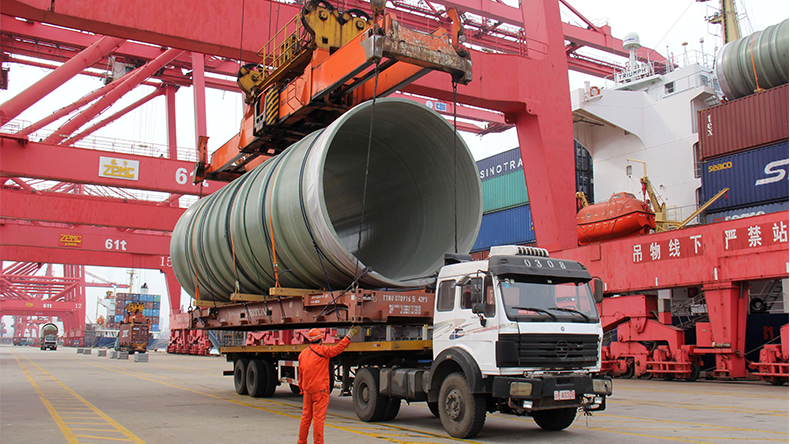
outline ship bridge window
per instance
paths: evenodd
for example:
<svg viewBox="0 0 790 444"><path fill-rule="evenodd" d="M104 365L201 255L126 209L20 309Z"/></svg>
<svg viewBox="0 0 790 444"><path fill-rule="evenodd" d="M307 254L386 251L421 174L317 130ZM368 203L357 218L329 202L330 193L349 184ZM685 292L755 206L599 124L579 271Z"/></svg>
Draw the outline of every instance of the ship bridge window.
<svg viewBox="0 0 790 444"><path fill-rule="evenodd" d="M665 90L665 94L670 94L674 93L675 89L675 86L674 82L670 82L664 85Z"/></svg>

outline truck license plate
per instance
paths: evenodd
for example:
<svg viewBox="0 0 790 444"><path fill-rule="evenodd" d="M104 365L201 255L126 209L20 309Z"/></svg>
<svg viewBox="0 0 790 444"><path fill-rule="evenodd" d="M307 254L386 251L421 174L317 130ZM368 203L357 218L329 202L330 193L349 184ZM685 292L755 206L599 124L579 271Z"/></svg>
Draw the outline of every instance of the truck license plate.
<svg viewBox="0 0 790 444"><path fill-rule="evenodd" d="M554 400L574 400L576 399L576 395L575 390L555 390L554 393Z"/></svg>

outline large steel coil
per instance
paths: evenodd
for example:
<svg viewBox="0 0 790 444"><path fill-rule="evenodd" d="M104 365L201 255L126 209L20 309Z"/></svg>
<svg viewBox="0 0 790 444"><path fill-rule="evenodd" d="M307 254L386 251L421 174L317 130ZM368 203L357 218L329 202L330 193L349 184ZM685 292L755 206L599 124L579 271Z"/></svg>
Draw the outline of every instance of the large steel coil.
<svg viewBox="0 0 790 444"><path fill-rule="evenodd" d="M788 19L763 30L724 45L718 53L716 63L716 76L727 99L732 100L752 94L756 91L758 86L762 89L768 89L788 83L788 38Z"/></svg>
<svg viewBox="0 0 790 444"><path fill-rule="evenodd" d="M357 106L323 130L312 133L280 154L190 207L179 220L172 235L171 254L175 275L188 294L207 300L227 301L237 286L240 293L265 294L275 283L275 256L280 287L345 289L366 266L373 269L358 281L366 287L407 287L425 285L443 263L444 254L455 250L456 219L458 252L468 252L475 241L481 223L482 195L476 165L468 147L443 117L421 104L401 99L380 99L376 101L361 243L357 250L372 107L371 101Z"/></svg>

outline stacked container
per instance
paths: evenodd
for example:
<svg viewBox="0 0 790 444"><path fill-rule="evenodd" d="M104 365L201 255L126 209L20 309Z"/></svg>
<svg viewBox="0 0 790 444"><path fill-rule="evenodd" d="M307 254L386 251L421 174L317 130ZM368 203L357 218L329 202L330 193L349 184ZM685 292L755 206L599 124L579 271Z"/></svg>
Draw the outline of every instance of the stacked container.
<svg viewBox="0 0 790 444"><path fill-rule="evenodd" d="M519 147L476 162L477 163L483 194L483 215L479 233L471 252L486 250L495 245L531 243L535 241L534 229L529 208L529 200Z"/></svg>
<svg viewBox="0 0 790 444"><path fill-rule="evenodd" d="M118 293L116 297L115 312L108 317L107 327L110 329L118 329L120 324L126 315L126 305L133 302L138 302L144 304L143 314L149 322L150 326L150 331L159 331L160 318L161 296L159 295L135 293L136 294L124 293Z"/></svg>
<svg viewBox="0 0 790 444"><path fill-rule="evenodd" d="M534 243L536 239L531 215L523 165L519 147L481 160L477 164L483 192L483 216L479 233L471 252L487 251L491 246L501 245ZM586 148L574 140L577 191L583 191L590 200L593 195L592 172L592 159Z"/></svg>
<svg viewBox="0 0 790 444"><path fill-rule="evenodd" d="M702 163L702 201L705 202L725 187L730 189L727 194L712 204L706 212L706 222L711 223L779 211L786 211L788 207L788 97L788 84L771 89L698 112L700 159Z"/></svg>

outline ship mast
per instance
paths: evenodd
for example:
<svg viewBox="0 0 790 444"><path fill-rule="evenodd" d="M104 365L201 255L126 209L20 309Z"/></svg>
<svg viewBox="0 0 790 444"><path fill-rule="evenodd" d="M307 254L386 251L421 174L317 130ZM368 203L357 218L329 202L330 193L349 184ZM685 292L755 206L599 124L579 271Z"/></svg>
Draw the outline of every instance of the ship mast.
<svg viewBox="0 0 790 444"><path fill-rule="evenodd" d="M721 7L720 11L711 16L706 18L709 23L722 25L723 29L722 35L724 44L741 38L740 28L736 10L734 0L720 0Z"/></svg>

